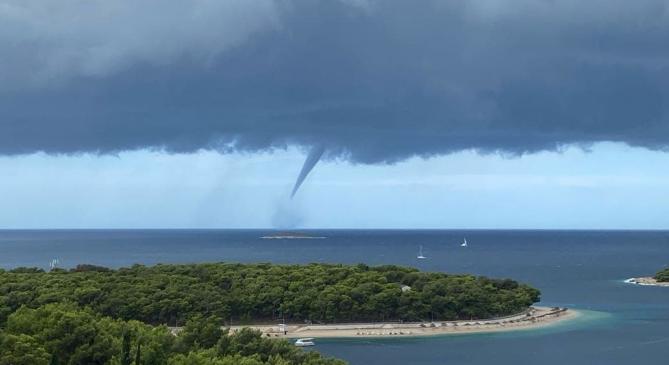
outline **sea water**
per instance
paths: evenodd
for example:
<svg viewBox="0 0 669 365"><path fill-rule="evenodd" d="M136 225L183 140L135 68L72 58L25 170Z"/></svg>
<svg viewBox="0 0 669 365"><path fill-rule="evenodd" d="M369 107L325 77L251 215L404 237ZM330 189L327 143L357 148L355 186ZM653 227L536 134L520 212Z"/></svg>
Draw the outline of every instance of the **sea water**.
<svg viewBox="0 0 669 365"><path fill-rule="evenodd" d="M326 354L342 358L353 364L588 364L669 364L669 288L641 286L623 283L629 277L651 275L660 268L669 266L669 231L520 231L414 230L329 230L301 231L327 239L268 240L259 238L273 232L261 230L111 230L59 231L0 231L0 267L35 266L47 268L52 259L59 259L61 267L71 267L83 262L117 268L134 264L210 262L214 261L239 262L306 263L311 262L385 264L408 265L427 271L473 274L515 279L533 285L542 291L542 306L564 306L582 310L583 314L579 319L536 330L501 333L412 338L318 340L316 349ZM418 260L416 256L420 245L427 259ZM465 237L470 247L459 247Z"/></svg>

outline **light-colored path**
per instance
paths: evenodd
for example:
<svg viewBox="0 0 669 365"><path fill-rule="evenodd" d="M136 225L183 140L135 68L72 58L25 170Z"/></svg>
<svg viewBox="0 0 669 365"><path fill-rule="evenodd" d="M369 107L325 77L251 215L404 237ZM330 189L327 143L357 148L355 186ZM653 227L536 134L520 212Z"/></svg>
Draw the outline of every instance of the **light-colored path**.
<svg viewBox="0 0 669 365"><path fill-rule="evenodd" d="M536 328L575 318L579 313L574 310L563 308L531 307L529 310L520 314L502 318L485 320L446 321L401 323L393 322L375 323L313 325L285 325L286 334L279 325L263 325L233 326L229 328L233 333L244 327L250 327L262 331L264 336L272 338L303 338L307 337L322 338L360 338L391 337L406 337L451 334L464 334L507 331Z"/></svg>

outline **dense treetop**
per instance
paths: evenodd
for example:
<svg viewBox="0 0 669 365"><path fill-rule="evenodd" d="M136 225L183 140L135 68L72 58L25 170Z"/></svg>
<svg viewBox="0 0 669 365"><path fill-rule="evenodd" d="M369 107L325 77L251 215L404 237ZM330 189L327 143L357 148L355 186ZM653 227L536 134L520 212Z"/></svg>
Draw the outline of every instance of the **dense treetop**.
<svg viewBox="0 0 669 365"><path fill-rule="evenodd" d="M9 316L23 306L35 308L51 303L70 303L98 314L116 319L140 321L151 324L181 325L188 319L199 315L218 317L228 323L272 322L284 317L288 322L336 322L357 321L485 318L506 315L521 311L539 300L539 291L511 280L499 280L467 275L451 275L443 273L428 273L405 267L383 266L315 264L303 265L244 264L211 263L210 264L135 266L113 270L91 265L82 265L70 271L59 269L46 272L37 269L21 268L9 271L0 271L0 327L4 326Z"/></svg>
<svg viewBox="0 0 669 365"><path fill-rule="evenodd" d="M340 365L342 361L324 358L317 353L301 351L285 340L262 338L260 333L247 329L230 336L221 326L225 322L275 322L280 318L295 322L309 321L324 322L357 321L480 318L517 313L538 300L537 290L510 280L498 280L481 277L420 272L414 269L395 266L384 266L312 264L308 265L236 264L215 263L211 264L136 266L115 270L92 265L81 265L69 271L58 269L48 272L35 268L18 268L8 271L0 270L0 365L94 364L243 365ZM175 337L164 324L184 326Z"/></svg>
<svg viewBox="0 0 669 365"><path fill-rule="evenodd" d="M655 276L654 278L658 281L661 282L669 282L669 268L667 268L663 270L658 272Z"/></svg>
<svg viewBox="0 0 669 365"><path fill-rule="evenodd" d="M220 327L220 318L196 316L188 321L182 331L175 336L164 326L155 327L136 321L123 321L100 316L89 309L80 309L74 304L55 303L42 306L36 309L24 307L9 316L4 329L0 331L0 365L44 365L51 364L74 365L166 365L344 365L343 361L323 357L316 352L301 351L285 340L263 338L260 332L246 328L231 336Z"/></svg>

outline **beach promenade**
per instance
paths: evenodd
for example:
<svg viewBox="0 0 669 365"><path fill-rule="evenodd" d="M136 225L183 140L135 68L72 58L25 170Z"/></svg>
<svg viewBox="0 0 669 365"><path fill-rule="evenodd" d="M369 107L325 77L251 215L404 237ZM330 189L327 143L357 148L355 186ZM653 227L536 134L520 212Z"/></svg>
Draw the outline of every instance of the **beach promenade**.
<svg viewBox="0 0 669 365"><path fill-rule="evenodd" d="M465 334L508 331L537 328L572 319L578 316L578 311L565 308L532 307L525 312L510 316L501 318L482 320L440 321L426 322L408 322L402 323L394 322L336 324L274 325L263 325L231 326L229 330L233 333L245 327L253 328L261 331L265 337L288 338L302 338L306 337L325 338L367 338L390 337L407 337L452 334Z"/></svg>

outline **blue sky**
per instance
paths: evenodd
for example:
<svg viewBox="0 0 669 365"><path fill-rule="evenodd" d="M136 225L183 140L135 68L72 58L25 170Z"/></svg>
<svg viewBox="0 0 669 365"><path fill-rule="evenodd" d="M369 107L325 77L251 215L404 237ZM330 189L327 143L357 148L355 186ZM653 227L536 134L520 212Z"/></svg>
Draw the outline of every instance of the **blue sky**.
<svg viewBox="0 0 669 365"><path fill-rule="evenodd" d="M464 152L427 159L416 158L390 165L353 164L340 160L321 161L293 201L288 198L292 185L304 159L304 153L298 149L248 154L221 154L214 152L179 154L143 151L127 152L114 156L75 155L71 156L50 156L42 154L0 158L0 169L5 177L0 182L0 228L251 228L255 227L362 228L491 228L668 229L669 189L668 154L603 142L587 151L572 147L560 152L546 152L518 157L505 157Z"/></svg>

